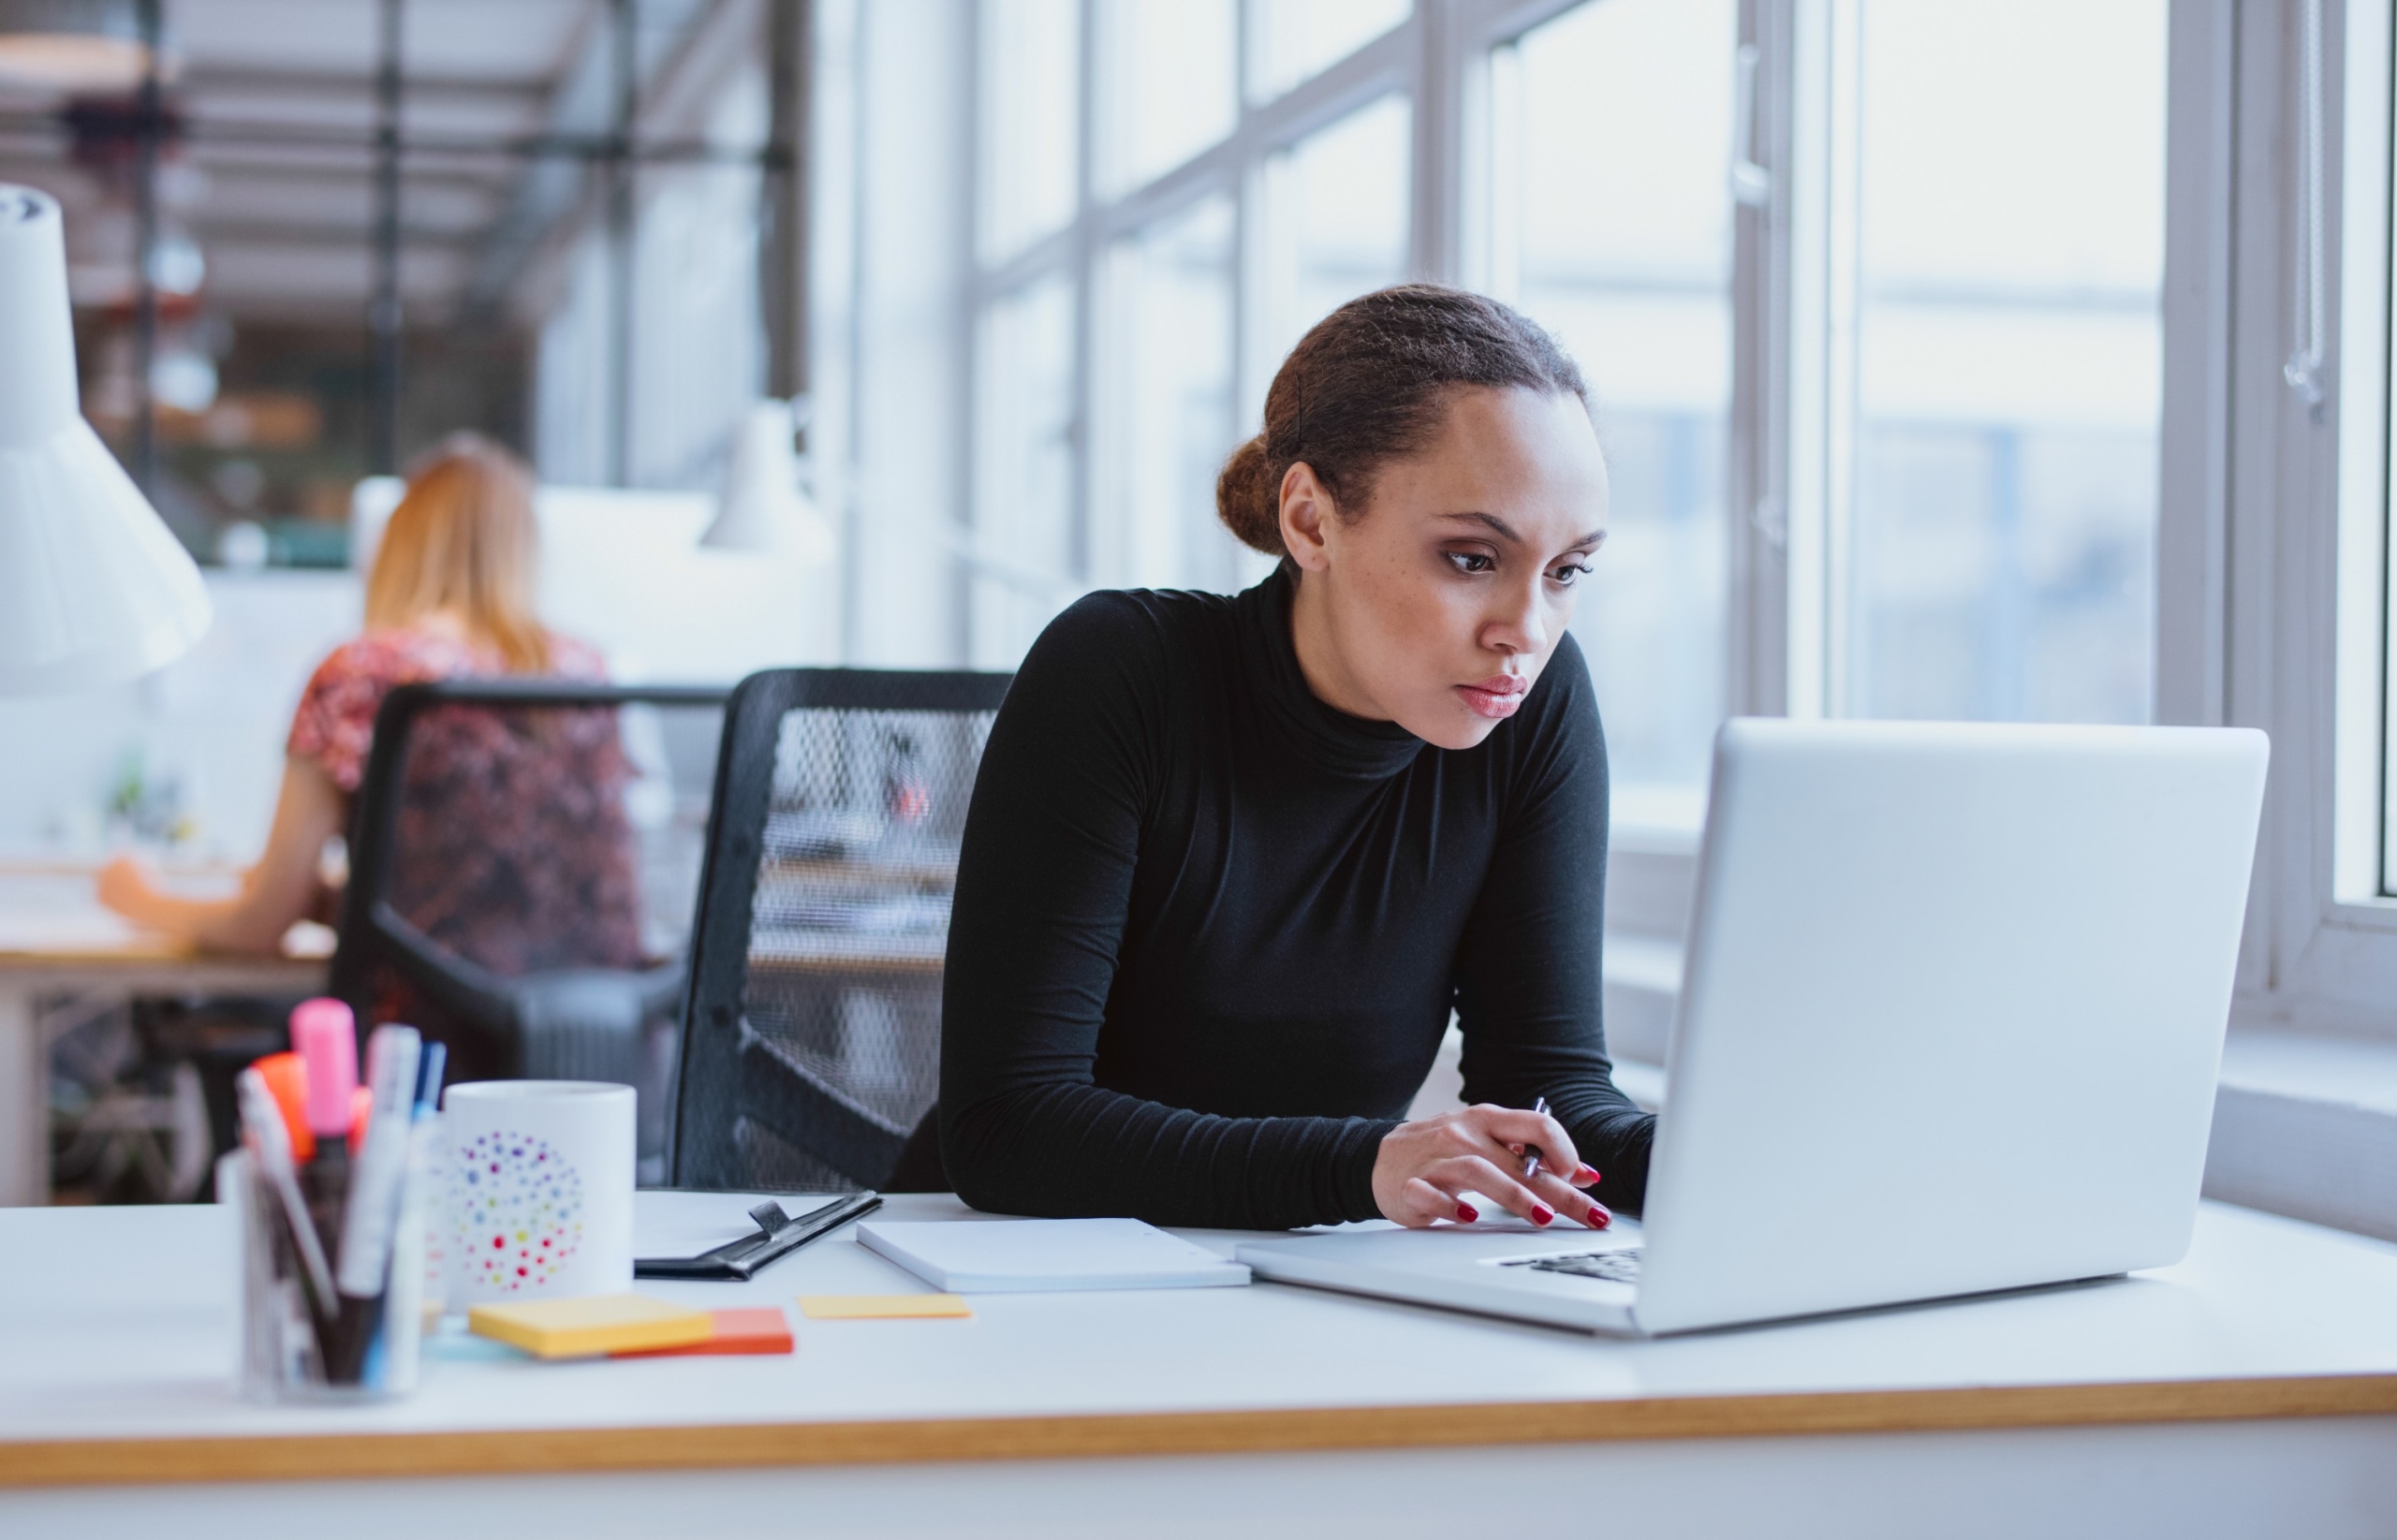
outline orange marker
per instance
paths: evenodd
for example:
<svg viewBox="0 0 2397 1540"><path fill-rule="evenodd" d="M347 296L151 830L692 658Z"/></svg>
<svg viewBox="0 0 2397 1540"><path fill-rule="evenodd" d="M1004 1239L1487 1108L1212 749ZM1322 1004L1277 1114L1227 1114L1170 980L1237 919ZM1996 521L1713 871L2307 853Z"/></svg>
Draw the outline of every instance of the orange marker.
<svg viewBox="0 0 2397 1540"><path fill-rule="evenodd" d="M297 1052L281 1052L257 1059L252 1067L258 1070L284 1118L295 1162L302 1166L315 1156L316 1137L305 1117L306 1085L304 1065Z"/></svg>
<svg viewBox="0 0 2397 1540"><path fill-rule="evenodd" d="M353 1159L359 1157L362 1151L373 1109L373 1094L370 1086L360 1084L352 1090L350 1101L350 1123L346 1140L348 1151Z"/></svg>

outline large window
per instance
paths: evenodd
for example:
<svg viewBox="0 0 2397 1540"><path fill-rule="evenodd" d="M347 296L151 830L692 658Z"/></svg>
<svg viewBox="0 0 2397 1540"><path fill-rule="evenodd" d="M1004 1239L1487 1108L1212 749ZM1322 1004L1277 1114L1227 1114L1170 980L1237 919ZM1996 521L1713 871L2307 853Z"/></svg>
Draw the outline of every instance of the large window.
<svg viewBox="0 0 2397 1540"><path fill-rule="evenodd" d="M1471 285L1510 301L1556 332L1585 372L1614 479L1613 526L1575 623L1608 724L1620 825L1694 829L1715 726L1732 711L2014 720L2145 721L2154 700L2167 0L2038 0L2039 9L1827 0L1743 8L1739 0L1459 0L1432 20L1401 0L978 0L974 183L979 227L965 287L976 395L963 541L971 661L1009 667L1055 609L1091 586L1231 587L1262 570L1215 526L1211 482L1226 453L1257 424L1266 385L1290 345L1340 301L1410 275Z"/></svg>
<svg viewBox="0 0 2397 1540"><path fill-rule="evenodd" d="M1213 520L1212 482L1227 453L1258 426L1267 384L1292 343L1344 300L1410 276L1483 288L1549 326L1583 367L1614 481L1611 531L1574 623L1608 724L1618 827L1684 842L1699 821L1713 729L1732 712L2134 722L2154 711L2167 0L2037 0L2035 9L1867 0L899 0L825 11L887 29L889 63L859 65L851 89L870 99L937 75L934 37L971 38L965 111L948 148L921 121L862 125L854 220L958 177L974 220L953 268L955 379L969 381L954 505L856 500L848 513L864 563L954 564L957 581L858 579L866 599L912 592L926 614L958 602L957 657L1009 668L1060 607L1101 585L1239 587L1264 571ZM887 333L857 330L829 381L933 334L929 289L896 303ZM942 251L941 243L857 245L859 291ZM938 433L895 433L890 410L859 405L852 439L905 441L911 462L948 452Z"/></svg>
<svg viewBox="0 0 2397 1540"><path fill-rule="evenodd" d="M1831 708L1846 715L2139 722L2151 715L2163 237L2167 0L2020 0L2004 7L1867 2L1851 35L1858 86L1834 110L1855 112L1858 155L1832 172L1856 178L1842 212L1854 222L1854 479L1835 520Z"/></svg>

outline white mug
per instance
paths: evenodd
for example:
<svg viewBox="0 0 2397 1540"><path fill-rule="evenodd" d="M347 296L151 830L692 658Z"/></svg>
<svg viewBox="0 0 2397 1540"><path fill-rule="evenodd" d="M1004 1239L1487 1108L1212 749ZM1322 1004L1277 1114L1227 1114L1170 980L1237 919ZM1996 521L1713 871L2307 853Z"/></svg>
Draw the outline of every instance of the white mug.
<svg viewBox="0 0 2397 1540"><path fill-rule="evenodd" d="M454 1083L444 1093L443 1136L449 1181L444 1249L449 1261L448 1295L454 1310L493 1301L621 1293L630 1290L633 1274L632 1209L636 1177L636 1093L629 1085L585 1081L514 1080Z"/></svg>

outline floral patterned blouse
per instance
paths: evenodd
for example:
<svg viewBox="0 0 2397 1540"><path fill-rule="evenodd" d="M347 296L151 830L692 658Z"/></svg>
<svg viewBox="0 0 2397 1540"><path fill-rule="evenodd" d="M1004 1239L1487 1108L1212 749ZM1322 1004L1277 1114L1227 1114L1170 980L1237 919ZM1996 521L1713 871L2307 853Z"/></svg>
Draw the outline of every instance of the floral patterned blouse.
<svg viewBox="0 0 2397 1540"><path fill-rule="evenodd" d="M483 707L461 703L435 706L412 717L397 792L397 833L383 895L403 917L445 949L504 978L561 968L638 968L643 965L638 851L623 797L633 776L612 707ZM312 675L291 726L287 753L319 766L344 793L356 797L371 754L376 714L390 691L400 684L504 675L507 664L497 650L431 631L396 629L371 632L336 649ZM379 969L372 986L374 1019L410 1021L451 1047L451 1079L522 1074L511 1048L444 1015L390 969ZM552 674L572 681L603 682L604 663L586 643L551 636Z"/></svg>
<svg viewBox="0 0 2397 1540"><path fill-rule="evenodd" d="M337 648L316 667L306 687L288 735L287 755L317 764L345 794L355 795L365 770L375 716L389 690L400 684L507 674L506 658L494 648L428 630L395 628L370 632ZM607 674L599 653L585 643L551 634L551 672L564 679L603 682Z"/></svg>

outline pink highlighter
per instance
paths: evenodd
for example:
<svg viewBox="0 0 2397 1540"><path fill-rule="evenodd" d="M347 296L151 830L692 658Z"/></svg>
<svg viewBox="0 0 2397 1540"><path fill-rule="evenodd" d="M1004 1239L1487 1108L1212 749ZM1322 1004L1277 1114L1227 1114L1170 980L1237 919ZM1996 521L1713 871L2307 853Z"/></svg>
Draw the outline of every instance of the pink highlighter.
<svg viewBox="0 0 2397 1540"><path fill-rule="evenodd" d="M348 1183L354 1094L358 1090L356 1030L353 1014L345 1003L328 997L304 1001L292 1012L289 1035L305 1069L305 1119L316 1139L316 1154L301 1174L310 1214L329 1255L336 1246Z"/></svg>

